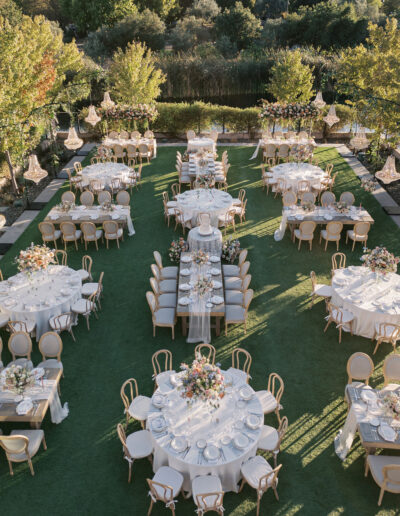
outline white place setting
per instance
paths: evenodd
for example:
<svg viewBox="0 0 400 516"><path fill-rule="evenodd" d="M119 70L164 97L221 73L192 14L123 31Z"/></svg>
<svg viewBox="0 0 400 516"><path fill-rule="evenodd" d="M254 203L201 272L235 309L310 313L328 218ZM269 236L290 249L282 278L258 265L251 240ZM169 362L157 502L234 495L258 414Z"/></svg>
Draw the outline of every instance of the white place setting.
<svg viewBox="0 0 400 516"><path fill-rule="evenodd" d="M231 195L223 190L213 189L197 189L195 190L189 190L181 194L177 195L176 199L177 203L177 208L181 209L183 212L185 220L191 219L193 227L197 225L197 218L200 213L208 213L211 218L211 225L218 228L218 218L221 216L225 216L226 212L232 207L233 200Z"/></svg>

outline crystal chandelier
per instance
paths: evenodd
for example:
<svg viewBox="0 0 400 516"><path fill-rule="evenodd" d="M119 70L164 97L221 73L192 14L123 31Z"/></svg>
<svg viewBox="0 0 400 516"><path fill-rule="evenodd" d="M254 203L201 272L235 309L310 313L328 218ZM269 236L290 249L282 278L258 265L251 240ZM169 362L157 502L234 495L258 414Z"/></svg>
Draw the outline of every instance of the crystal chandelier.
<svg viewBox="0 0 400 516"><path fill-rule="evenodd" d="M327 103L323 100L322 93L321 91L318 91L314 100L313 103L318 109L322 109L326 104Z"/></svg>
<svg viewBox="0 0 400 516"><path fill-rule="evenodd" d="M370 142L366 136L365 129L361 127L360 126L354 137L350 140L350 144L355 150L359 151L368 148Z"/></svg>
<svg viewBox="0 0 400 516"><path fill-rule="evenodd" d="M106 110L111 109L115 106L115 102L114 102L111 100L109 92L105 92L103 101L101 103L101 107Z"/></svg>
<svg viewBox="0 0 400 516"><path fill-rule="evenodd" d="M66 140L64 142L65 147L71 150L76 150L80 148L83 144L83 140L79 138L74 127L70 127L68 132L68 136Z"/></svg>
<svg viewBox="0 0 400 516"><path fill-rule="evenodd" d="M329 127L331 127L336 123L340 121L336 114L335 106L332 104L329 109L328 113L323 119Z"/></svg>
<svg viewBox="0 0 400 516"><path fill-rule="evenodd" d="M91 105L90 105L88 109L88 114L86 118L83 120L88 123L94 127L101 119L101 117L97 115L95 108L95 106Z"/></svg>
<svg viewBox="0 0 400 516"><path fill-rule="evenodd" d="M37 155L33 154L29 156L29 162L28 169L23 175L25 179L32 181L37 184L44 178L48 176L48 172L40 167L38 160Z"/></svg>
<svg viewBox="0 0 400 516"><path fill-rule="evenodd" d="M396 177L397 174L395 166L395 158L393 155L389 155L381 171L379 171L380 174L387 177Z"/></svg>

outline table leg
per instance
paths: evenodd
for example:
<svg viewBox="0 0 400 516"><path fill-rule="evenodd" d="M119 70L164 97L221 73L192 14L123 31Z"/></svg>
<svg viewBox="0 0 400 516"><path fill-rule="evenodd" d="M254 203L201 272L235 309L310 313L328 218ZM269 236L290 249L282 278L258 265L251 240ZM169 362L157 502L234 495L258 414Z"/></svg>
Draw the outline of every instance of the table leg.
<svg viewBox="0 0 400 516"><path fill-rule="evenodd" d="M216 317L216 323L215 328L216 336L219 336L220 334L220 323L221 317Z"/></svg>
<svg viewBox="0 0 400 516"><path fill-rule="evenodd" d="M187 321L186 316L183 316L181 317L182 321L182 332L183 336L186 336L187 332Z"/></svg>

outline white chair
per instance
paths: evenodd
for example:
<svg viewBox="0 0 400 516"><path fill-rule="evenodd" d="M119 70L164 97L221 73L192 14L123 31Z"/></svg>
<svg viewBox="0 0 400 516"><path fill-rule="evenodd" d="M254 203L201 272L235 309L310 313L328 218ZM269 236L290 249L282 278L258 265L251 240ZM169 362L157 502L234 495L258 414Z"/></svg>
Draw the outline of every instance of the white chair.
<svg viewBox="0 0 400 516"><path fill-rule="evenodd" d="M400 354L392 354L387 356L384 362L383 367L384 383L384 387L382 390L386 392L399 389L400 378ZM398 383L389 383L393 381L398 382Z"/></svg>
<svg viewBox="0 0 400 516"><path fill-rule="evenodd" d="M262 408L264 414L268 414L274 412L277 416L277 417L280 422L280 416L279 411L283 408L280 403L284 390L284 383L281 376L274 372L269 375L267 387L267 390L256 391L256 395L259 400L261 404Z"/></svg>
<svg viewBox="0 0 400 516"><path fill-rule="evenodd" d="M244 302L242 306L238 305L225 305L225 334L227 337L228 325L231 324L244 324L244 335L247 331L247 324L248 310L251 302L254 295L254 291L252 289L248 289L244 295Z"/></svg>
<svg viewBox="0 0 400 516"><path fill-rule="evenodd" d="M273 469L264 457L258 455L250 459L242 465L241 469L242 477L243 477L241 486L239 492L243 489L243 486L247 483L257 491L257 508L256 515L259 516L260 512L260 504L262 496L269 488L273 489L276 499L279 500L277 490L278 478L278 474L282 466L281 464L277 468Z"/></svg>
<svg viewBox="0 0 400 516"><path fill-rule="evenodd" d="M10 352L12 356L12 362L9 363L8 366L13 365L19 365L28 369L32 369L33 365L31 359L32 346L32 342L30 337L27 332L20 331L16 331L10 335L8 343L8 347Z"/></svg>
<svg viewBox="0 0 400 516"><path fill-rule="evenodd" d="M32 336L32 334L36 326L36 322L31 320L27 320L11 321L9 319L8 323L8 327L11 333L18 332L23 332L27 333Z"/></svg>
<svg viewBox="0 0 400 516"><path fill-rule="evenodd" d="M251 275L247 274L243 279L241 289L239 290L225 290L225 303L228 305L244 305L244 298L245 294L249 287L251 280Z"/></svg>
<svg viewBox="0 0 400 516"><path fill-rule="evenodd" d="M35 474L31 458L35 456L39 449L42 443L45 451L47 448L43 430L22 430L13 430L9 436L0 435L0 446L4 449L9 466L10 474L13 475L12 463L28 462L32 476Z"/></svg>
<svg viewBox="0 0 400 516"><path fill-rule="evenodd" d="M370 455L368 455L366 463L365 476L367 476L370 469L373 478L377 485L381 488L378 500L378 506L381 505L385 491L393 493L400 494L400 456Z"/></svg>
<svg viewBox="0 0 400 516"><path fill-rule="evenodd" d="M339 328L339 343L341 343L342 333L343 328L350 330L351 335L353 335L352 328L352 323L354 319L354 314L349 311L342 309L331 303L328 303L328 308L329 314L327 318L327 324L324 330L326 332L331 323L334 322L338 330Z"/></svg>
<svg viewBox="0 0 400 516"><path fill-rule="evenodd" d="M88 255L84 255L82 258L82 268L78 270L77 271L80 276L82 282L87 281L88 279L92 280L91 270L92 268L93 262L92 258Z"/></svg>
<svg viewBox="0 0 400 516"><path fill-rule="evenodd" d="M169 381L171 375L175 373L175 370L172 369L172 352L167 349L161 349L154 353L152 356L153 378L155 382L155 389L161 385Z"/></svg>
<svg viewBox="0 0 400 516"><path fill-rule="evenodd" d="M151 514L153 506L157 501L161 501L165 503L167 508L171 509L172 515L175 516L175 506L176 500L175 500L181 491L184 479L181 473L167 466L162 466L157 471L152 479L147 479L150 491L149 492L151 500L149 509L148 516Z"/></svg>
<svg viewBox="0 0 400 516"><path fill-rule="evenodd" d="M176 279L178 276L178 267L176 266L171 266L163 267L162 262L161 254L157 251L154 251L153 254L155 260L160 272L161 278L161 280L172 279Z"/></svg>
<svg viewBox="0 0 400 516"><path fill-rule="evenodd" d="M281 420L278 429L267 425L263 425L260 438L258 442L258 449L263 451L268 452L273 454L274 462L274 467L277 468L277 457L280 451L281 444L288 427L288 420L285 415Z"/></svg>
<svg viewBox="0 0 400 516"><path fill-rule="evenodd" d="M135 460L145 458L149 458L151 463L151 455L153 452L153 447L149 430L142 430L134 432L126 436L125 431L122 425L118 423L117 428L117 432L123 447L124 459L128 461L129 467L128 482L131 482L132 466Z"/></svg>
<svg viewBox="0 0 400 516"><path fill-rule="evenodd" d="M49 320L49 325L52 330L57 333L60 333L64 331L68 331L72 337L75 342L74 332L73 334L72 326L73 320L71 312L67 312L56 316L52 316Z"/></svg>
<svg viewBox="0 0 400 516"><path fill-rule="evenodd" d="M240 290L242 287L243 280L244 278L247 274L250 266L250 262L246 260L240 267L239 275L237 276L228 276L224 278L225 291L226 290Z"/></svg>
<svg viewBox="0 0 400 516"><path fill-rule="evenodd" d="M397 342L400 338L400 326L395 324L387 323L375 323L375 331L373 339L377 341L376 347L373 352L374 355L381 343L385 342L386 343L392 344L394 353L396 350L396 346Z"/></svg>
<svg viewBox="0 0 400 516"><path fill-rule="evenodd" d="M123 229L119 227L117 222L112 220L108 220L103 222L104 237L106 240L106 244L107 250L109 247L109 241L112 240L116 240L118 249L119 249L120 245L119 244L119 240L122 239L123 241Z"/></svg>
<svg viewBox="0 0 400 516"><path fill-rule="evenodd" d="M238 265L226 264L222 265L222 269L223 271L224 277L233 276L238 276L240 273L240 268L246 260L248 252L247 249L244 249L240 251L238 261Z"/></svg>
<svg viewBox="0 0 400 516"><path fill-rule="evenodd" d="M312 249L312 243L314 236L314 232L316 227L316 223L312 221L304 221L300 223L299 228L293 231L293 242L295 242L296 238L299 240L298 250L300 250L302 241L304 240L309 242L310 252Z"/></svg>
<svg viewBox="0 0 400 516"><path fill-rule="evenodd" d="M348 402L348 396L347 389L349 386L358 388L365 386L369 384L369 379L372 375L374 371L374 364L371 358L366 354L362 352L356 352L351 355L348 360L346 366L348 377L348 381L345 390L345 398Z"/></svg>
<svg viewBox="0 0 400 516"><path fill-rule="evenodd" d="M156 302L157 308L176 308L177 293L161 293L156 278L150 277L150 282L153 292L156 298Z"/></svg>
<svg viewBox="0 0 400 516"><path fill-rule="evenodd" d="M97 310L95 299L96 294L94 294L87 299L82 298L75 302L71 307L72 312L76 314L77 316L82 315L86 319L87 325L87 329L90 330L89 319L91 313L93 312L97 320L98 319Z"/></svg>
<svg viewBox="0 0 400 516"><path fill-rule="evenodd" d="M38 346L40 352L42 356L42 361L38 365L38 367L54 369L59 369L63 372L63 365L61 360L61 356L63 347L61 337L55 332L45 332L40 338Z"/></svg>
<svg viewBox="0 0 400 516"><path fill-rule="evenodd" d="M151 403L151 399L146 396L139 395L137 383L136 379L130 378L123 383L120 393L125 409L124 411L126 416L126 425L128 425L130 418L140 421L143 429L144 427L144 423L147 419Z"/></svg>
<svg viewBox="0 0 400 516"><path fill-rule="evenodd" d="M174 341L174 333L176 321L176 313L175 308L164 308L158 307L155 295L151 292L147 291L146 294L146 298L148 302L151 312L152 316L153 330L153 337L155 337L156 331L156 327L170 327L172 332L172 338Z"/></svg>
<svg viewBox="0 0 400 516"><path fill-rule="evenodd" d="M310 295L312 299L310 308L312 307L316 298L321 297L326 301L332 297L333 292L331 286L323 284L318 284L315 272L311 270L310 275L312 286L312 291Z"/></svg>
<svg viewBox="0 0 400 516"><path fill-rule="evenodd" d="M160 270L158 266L154 264L151 265L151 270L153 274L157 281L160 292L161 293L176 293L177 289L177 279L170 279L162 280Z"/></svg>
<svg viewBox="0 0 400 516"><path fill-rule="evenodd" d="M232 352L231 356L232 358L232 366L228 370L229 373L238 379L241 383L248 383L250 377L250 369L252 361L251 354L246 350L242 348L235 348Z"/></svg>
<svg viewBox="0 0 400 516"><path fill-rule="evenodd" d="M347 230L346 235L346 245L349 238L353 241L352 248L353 252L355 245L356 242L360 242L366 247L367 245L368 235L370 228L370 222L359 222L354 225L354 230Z"/></svg>
<svg viewBox="0 0 400 516"><path fill-rule="evenodd" d="M93 295L97 304L99 305L100 309L101 309L100 297L101 297L103 290L103 283L104 273L103 270L100 274L99 281L97 282L89 282L82 285L81 295L84 297L89 297Z"/></svg>
<svg viewBox="0 0 400 516"><path fill-rule="evenodd" d="M193 499L197 507L197 514L201 516L210 511L216 512L222 516L224 512L223 501L224 493L222 489L222 485L219 477L212 475L196 476L192 481L192 493Z"/></svg>
<svg viewBox="0 0 400 516"><path fill-rule="evenodd" d="M332 241L336 242L336 247L339 251L339 244L341 236L341 232L343 228L343 224L340 222L332 221L327 224L325 229L322 229L320 233L320 245L323 238L325 241L325 245L324 250L327 250L328 241Z"/></svg>

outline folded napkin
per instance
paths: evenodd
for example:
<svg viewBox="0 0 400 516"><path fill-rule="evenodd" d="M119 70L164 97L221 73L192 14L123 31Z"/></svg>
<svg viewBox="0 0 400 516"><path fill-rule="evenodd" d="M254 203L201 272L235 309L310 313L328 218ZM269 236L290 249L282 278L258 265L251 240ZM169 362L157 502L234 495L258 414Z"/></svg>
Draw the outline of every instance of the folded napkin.
<svg viewBox="0 0 400 516"><path fill-rule="evenodd" d="M31 398L26 398L18 404L16 408L16 411L18 415L25 415L33 408L33 404Z"/></svg>

